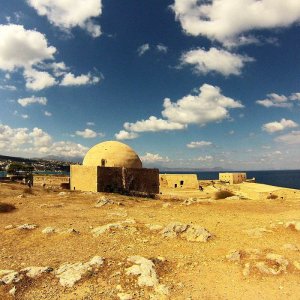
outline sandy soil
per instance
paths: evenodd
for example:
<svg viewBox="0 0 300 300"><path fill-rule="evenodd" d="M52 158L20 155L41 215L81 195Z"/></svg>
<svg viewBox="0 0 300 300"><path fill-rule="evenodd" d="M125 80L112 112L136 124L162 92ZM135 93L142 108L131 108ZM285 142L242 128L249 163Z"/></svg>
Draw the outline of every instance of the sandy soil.
<svg viewBox="0 0 300 300"><path fill-rule="evenodd" d="M129 197L113 194L70 192L61 195L59 190L43 190L35 186L33 195L25 193L22 185L1 183L0 188L0 202L13 203L17 208L14 212L0 214L0 270L7 269L18 271L28 266L50 266L55 269L65 263L86 262L96 255L105 258L105 263L98 271L85 276L72 288L63 287L53 273L45 274L36 279L26 278L19 283L0 286L0 299L80 299L120 299L120 291L131 294L134 299L300 299L300 271L292 263L296 261L300 262L300 252L283 248L283 244L290 244L300 247L300 231L283 227L287 221L300 220L300 199L292 198L281 200L209 200L215 190L206 186L203 192L193 193L181 192L180 197L164 196L157 200ZM151 287L139 287L136 276L126 275L126 268L132 265L126 259L134 254L153 260L160 283L169 288L169 295L161 296L155 294ZM165 226L171 222L177 222L202 226L214 235L208 242L191 242L181 237L166 238L158 231L150 230L145 224L152 224ZM254 267L258 261L264 261L267 253L281 254L289 263L286 269L278 275L264 274ZM137 222L127 227L106 232L98 237L92 235L91 230L98 226L126 220L133 219ZM81 233L56 233L47 235L42 233L43 229L50 226L62 230L73 228ZM33 230L4 229L8 225L20 225L26 223L39 225ZM226 255L232 250L240 250L241 259L234 262L227 260ZM96 208L95 203L102 195L116 203ZM182 199L193 196L202 199L199 203L184 205ZM268 231L252 235L245 231L262 227ZM249 261L251 274L244 276L242 272ZM16 291L14 298L7 293L15 285ZM277 268L276 264L265 261L270 267ZM258 255L250 256L253 248ZM24 193L25 198L16 197Z"/></svg>

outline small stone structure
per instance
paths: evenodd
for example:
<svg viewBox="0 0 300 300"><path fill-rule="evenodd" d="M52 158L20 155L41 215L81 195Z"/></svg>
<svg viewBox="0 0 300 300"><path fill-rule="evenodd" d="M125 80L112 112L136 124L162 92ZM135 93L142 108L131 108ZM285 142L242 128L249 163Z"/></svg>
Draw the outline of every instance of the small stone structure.
<svg viewBox="0 0 300 300"><path fill-rule="evenodd" d="M38 174L34 174L33 177L33 183L34 185L49 186L63 186L68 185L70 181L70 177L69 176L61 175L54 175Z"/></svg>
<svg viewBox="0 0 300 300"><path fill-rule="evenodd" d="M160 186L161 188L178 189L199 189L198 181L197 176L196 174L160 174L159 178Z"/></svg>
<svg viewBox="0 0 300 300"><path fill-rule="evenodd" d="M136 192L150 194L155 194L159 193L159 170L142 168L142 162L136 153L128 146L122 143L115 141L108 141L96 145L88 151L83 161L83 165L71 165L70 174L70 186L71 190L76 190L96 192Z"/></svg>
<svg viewBox="0 0 300 300"><path fill-rule="evenodd" d="M230 184L236 184L244 182L247 178L246 173L219 173L219 180L223 182L226 182Z"/></svg>

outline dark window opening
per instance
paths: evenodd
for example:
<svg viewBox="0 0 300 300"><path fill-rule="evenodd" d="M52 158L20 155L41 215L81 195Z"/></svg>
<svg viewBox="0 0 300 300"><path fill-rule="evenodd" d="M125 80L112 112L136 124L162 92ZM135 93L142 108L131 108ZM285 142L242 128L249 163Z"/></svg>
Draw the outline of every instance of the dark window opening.
<svg viewBox="0 0 300 300"><path fill-rule="evenodd" d="M105 167L105 163L106 163L105 159L102 159L101 162L101 166L104 167Z"/></svg>
<svg viewBox="0 0 300 300"><path fill-rule="evenodd" d="M74 189L75 190L76 190L75 186Z"/></svg>
<svg viewBox="0 0 300 300"><path fill-rule="evenodd" d="M183 185L184 183L183 179L181 182L180 180L180 185Z"/></svg>
<svg viewBox="0 0 300 300"><path fill-rule="evenodd" d="M174 187L177 188L177 184L175 184Z"/></svg>

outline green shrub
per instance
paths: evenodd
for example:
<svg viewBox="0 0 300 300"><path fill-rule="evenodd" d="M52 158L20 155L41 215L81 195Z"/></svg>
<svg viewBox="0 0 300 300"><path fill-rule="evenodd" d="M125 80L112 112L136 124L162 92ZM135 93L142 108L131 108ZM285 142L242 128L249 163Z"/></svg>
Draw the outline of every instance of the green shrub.
<svg viewBox="0 0 300 300"><path fill-rule="evenodd" d="M0 213L5 213L10 212L16 209L16 207L14 205L6 203L0 203Z"/></svg>
<svg viewBox="0 0 300 300"><path fill-rule="evenodd" d="M221 190L215 193L215 198L216 200L228 198L227 197L235 196L234 195L231 191L225 190Z"/></svg>

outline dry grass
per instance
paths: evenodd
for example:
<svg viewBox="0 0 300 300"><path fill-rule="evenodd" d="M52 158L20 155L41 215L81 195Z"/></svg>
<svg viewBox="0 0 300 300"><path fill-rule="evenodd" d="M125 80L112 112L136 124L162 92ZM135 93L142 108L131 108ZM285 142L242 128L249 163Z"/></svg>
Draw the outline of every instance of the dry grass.
<svg viewBox="0 0 300 300"><path fill-rule="evenodd" d="M215 199L217 200L224 199L228 197L234 196L234 193L230 192L232 191L225 190L221 190L215 193Z"/></svg>
<svg viewBox="0 0 300 300"><path fill-rule="evenodd" d="M5 203L0 203L0 213L7 213L12 211L16 209L16 208L13 204Z"/></svg>
<svg viewBox="0 0 300 300"><path fill-rule="evenodd" d="M29 194L33 195L34 193L32 189L28 187L29 188L24 188L23 193L25 194Z"/></svg>

